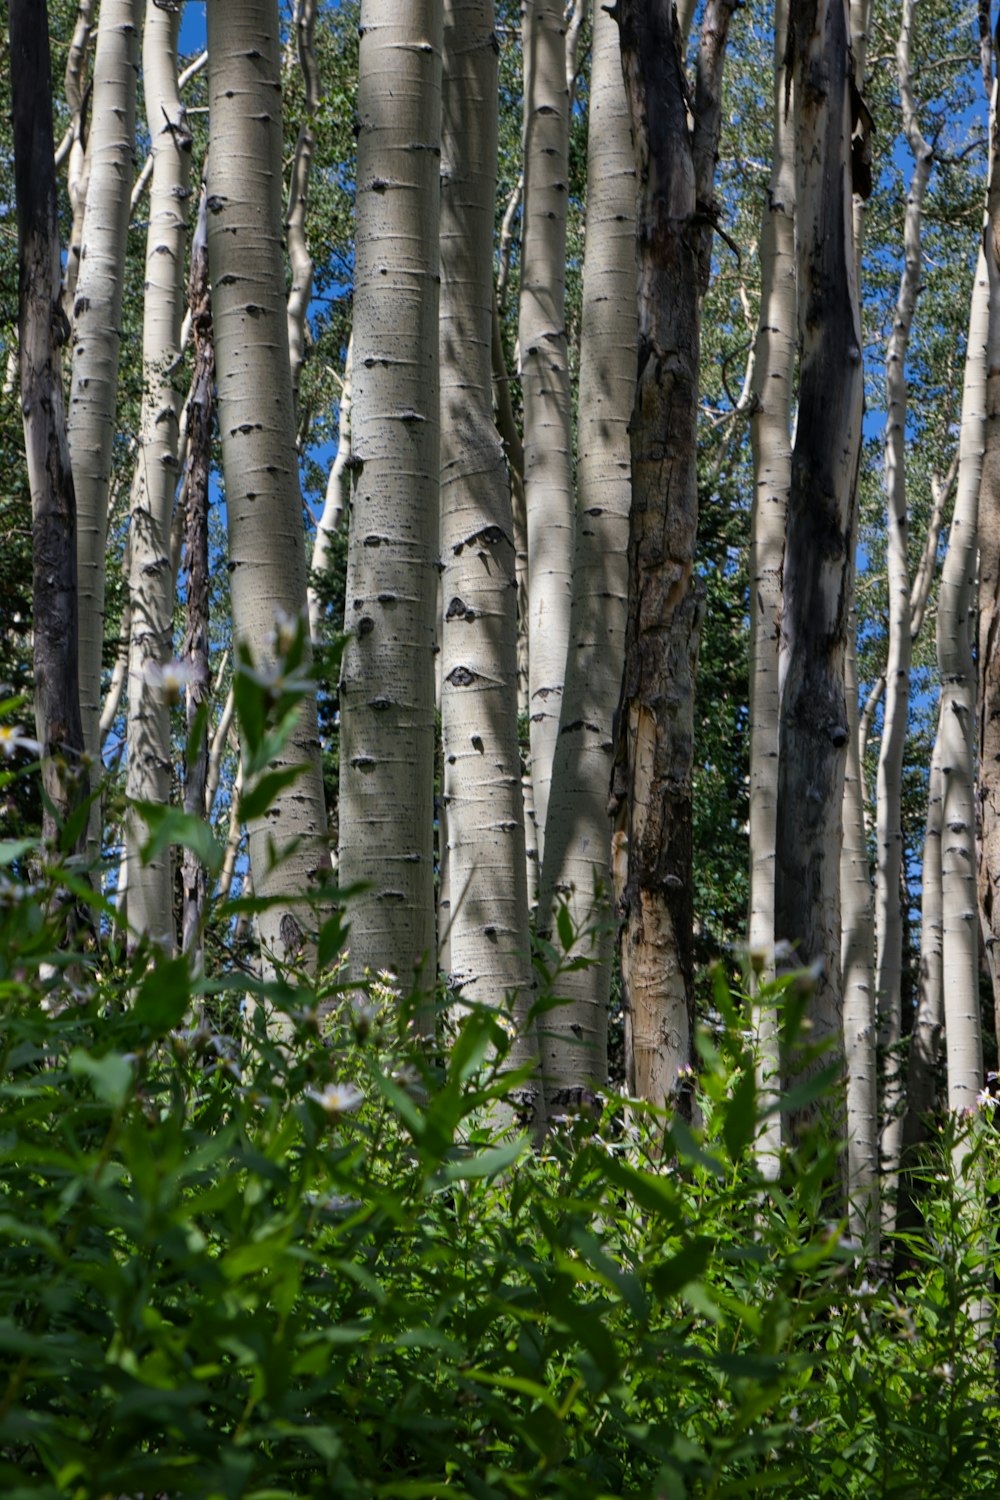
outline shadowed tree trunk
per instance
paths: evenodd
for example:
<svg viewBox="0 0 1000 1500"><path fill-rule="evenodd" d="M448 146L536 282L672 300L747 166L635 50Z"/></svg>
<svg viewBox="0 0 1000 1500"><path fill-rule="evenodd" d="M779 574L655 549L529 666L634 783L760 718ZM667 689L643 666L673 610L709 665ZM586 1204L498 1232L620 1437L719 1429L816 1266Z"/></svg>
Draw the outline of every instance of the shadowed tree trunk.
<svg viewBox="0 0 1000 1500"><path fill-rule="evenodd" d="M691 783L693 743L693 700L702 602L693 576L698 508L696 457L701 302L710 270L713 183L720 117L721 74L732 6L729 0L708 0L702 26L692 127L675 9L669 0L618 0L623 69L631 113L637 172L638 383L631 422L632 491L624 677L618 711L611 801L613 882L622 922L620 944L630 1090L661 1104L677 1087L678 1072L692 1061L693 1027Z"/></svg>
<svg viewBox="0 0 1000 1500"><path fill-rule="evenodd" d="M603 1088L607 1080L607 1017L613 947L609 824L607 802L626 612L628 521L631 494L628 425L634 394L636 359L635 244L636 178L617 24L599 0L594 7L588 142L588 188L581 330L576 527L570 643L558 740L556 744L539 899L539 927L549 929L555 904L567 903L579 939L569 956L588 961L559 975L558 991L568 1002L549 1012L543 1020L543 1059L549 1109L572 1102L581 1087Z"/></svg>
<svg viewBox="0 0 1000 1500"><path fill-rule="evenodd" d="M190 741L201 705L210 700L209 630L210 577L209 566L209 490L215 369L207 243L207 215L203 196L192 246L188 295L195 349L194 370L187 417L188 455L184 494L186 592L184 654L192 670L187 692L187 722ZM181 926L183 952L199 952L206 895L206 871L194 850L186 846L182 853L182 903ZM184 811L191 817L212 816L207 794L209 748L207 722L192 747L193 755L185 764Z"/></svg>
<svg viewBox="0 0 1000 1500"><path fill-rule="evenodd" d="M542 865L552 768L558 730L569 640L574 528L571 385L566 330L565 283L569 132L569 92L566 79L565 8L562 0L524 0L522 26L524 69L524 188L519 325L520 368L524 411L524 479L527 513L529 722L534 830L527 828L528 857Z"/></svg>
<svg viewBox="0 0 1000 1500"><path fill-rule="evenodd" d="M813 1042L830 1041L835 1054L842 1051L840 860L845 766L849 731L844 682L863 392L862 349L855 275L852 219L850 54L847 10L843 0L791 0L789 56L793 80L797 163L796 206L799 331L799 390L784 568L781 643L781 701L776 859L776 938L792 945L795 963L818 965L810 1007Z"/></svg>
<svg viewBox="0 0 1000 1500"><path fill-rule="evenodd" d="M9 0L8 18L13 99L12 119L18 236L20 392L32 512L34 687L36 733L43 758L43 839L51 844L80 791L80 757L83 747L77 668L77 600L76 503L66 433L60 349L68 329L61 305L60 251L53 141L50 49L46 7L35 0Z"/></svg>

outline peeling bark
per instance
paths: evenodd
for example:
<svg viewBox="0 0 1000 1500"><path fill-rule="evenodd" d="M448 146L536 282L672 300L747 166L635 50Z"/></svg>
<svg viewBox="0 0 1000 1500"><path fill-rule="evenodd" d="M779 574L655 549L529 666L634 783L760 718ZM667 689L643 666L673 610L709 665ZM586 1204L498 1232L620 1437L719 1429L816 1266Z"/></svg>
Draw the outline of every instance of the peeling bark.
<svg viewBox="0 0 1000 1500"><path fill-rule="evenodd" d="M661 1103L675 1091L678 1072L692 1061L693 1032L691 783L693 743L693 700L702 601L693 574L698 508L696 453L701 299L709 277L713 183L720 117L721 76L732 0L709 0L703 18L692 129L676 13L669 0L618 0L623 69L631 113L637 172L638 384L630 427L632 475L625 666L618 712L611 800L613 877L622 926L620 941L630 1091Z"/></svg>

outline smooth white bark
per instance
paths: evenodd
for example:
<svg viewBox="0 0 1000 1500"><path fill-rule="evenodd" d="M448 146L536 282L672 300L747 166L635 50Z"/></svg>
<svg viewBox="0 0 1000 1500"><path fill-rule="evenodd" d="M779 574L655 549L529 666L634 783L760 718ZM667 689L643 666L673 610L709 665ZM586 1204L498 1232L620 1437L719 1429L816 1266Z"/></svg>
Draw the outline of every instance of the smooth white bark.
<svg viewBox="0 0 1000 1500"><path fill-rule="evenodd" d="M435 968L433 857L434 661L438 588L439 422L438 359L438 250L442 11L440 0L364 0L361 13L352 412L353 481L345 621L351 636L343 657L341 682L340 867L343 883L368 882L368 890L351 907L351 971L392 969L406 986L419 968L430 978Z"/></svg>

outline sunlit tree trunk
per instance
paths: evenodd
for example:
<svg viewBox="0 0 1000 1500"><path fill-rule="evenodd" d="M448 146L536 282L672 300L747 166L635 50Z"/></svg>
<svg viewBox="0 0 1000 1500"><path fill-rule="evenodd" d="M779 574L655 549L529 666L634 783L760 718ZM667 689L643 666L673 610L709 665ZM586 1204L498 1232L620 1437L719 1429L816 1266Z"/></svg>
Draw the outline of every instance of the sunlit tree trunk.
<svg viewBox="0 0 1000 1500"><path fill-rule="evenodd" d="M883 1225L888 1233L893 1229L896 1182L902 1141L904 1098L904 1060L902 1054L902 991L903 929L900 893L902 873L902 769L907 735L911 658L911 589L908 550L908 513L906 480L907 350L921 278L923 204L932 167L931 149L921 134L912 89L910 46L916 0L904 0L896 57L904 129L914 161L904 220L904 266L886 358L886 427L887 555L889 606L889 632L883 732L879 754L876 813L876 994L883 1067L881 1114L881 1141L884 1176Z"/></svg>
<svg viewBox="0 0 1000 1500"><path fill-rule="evenodd" d="M147 935L173 949L173 885L170 852L167 847L144 863L140 855L148 829L132 804L140 800L165 805L171 797L170 707L156 675L172 657L174 578L170 555L170 535L178 473L180 327L183 313L191 139L177 85L177 41L181 14L151 3L147 10L143 50L144 90L153 158L147 243L143 338L143 392L139 446L132 492L129 547L130 648L127 687L127 794L130 806L126 821L127 878L130 927L134 935Z"/></svg>
<svg viewBox="0 0 1000 1500"><path fill-rule="evenodd" d="M351 450L352 355L353 340L349 338L346 354L339 406L338 445L328 478L323 507L317 526L311 561L311 573L316 576L325 573L330 567L333 538L341 530L348 507L348 466ZM311 584L308 597L311 635L315 643L321 636L323 616L320 596Z"/></svg>
<svg viewBox="0 0 1000 1500"><path fill-rule="evenodd" d="M294 400L298 401L299 378L305 354L308 328L307 317L313 281L313 264L305 229L309 195L309 185L315 141L313 117L320 104L320 85L313 47L317 0L296 0L293 18L293 27L297 38L299 61L305 88L305 117L299 131L292 164L286 231L292 277L288 300L288 336Z"/></svg>
<svg viewBox="0 0 1000 1500"><path fill-rule="evenodd" d="M536 850L539 867L542 863L553 761L562 701L570 627L574 514L570 376L566 330L565 282L569 125L563 0L523 0L522 39L524 62L524 183L519 320L520 369L524 416L524 480L527 512L529 724L535 838L528 829L528 845Z"/></svg>
<svg viewBox="0 0 1000 1500"><path fill-rule="evenodd" d="M848 1211L851 1232L874 1258L878 1253L880 1188L878 1087L874 978L874 895L870 877L858 717L858 692L856 646L857 621L852 607L845 656L845 700L848 730L844 799L844 825L840 864L840 885L842 908L843 1037L846 1066L847 1181Z"/></svg>
<svg viewBox="0 0 1000 1500"><path fill-rule="evenodd" d="M77 599L76 504L66 431L60 348L68 330L61 305L60 251L53 140L50 48L46 8L33 0L9 0L8 19L10 49L15 190L18 235L20 392L32 513L34 697L36 736L42 752L43 838L51 844L79 794L80 758L83 748L77 668Z"/></svg>
<svg viewBox="0 0 1000 1500"><path fill-rule="evenodd" d="M64 84L65 103L70 115L66 145L67 187L72 215L71 228L63 276L63 304L67 319L71 319L80 262L81 240L89 174L89 161L87 151L88 117L91 100L86 85L86 66L93 33L93 20L96 0L80 0L75 27L67 56Z"/></svg>
<svg viewBox="0 0 1000 1500"><path fill-rule="evenodd" d="M611 913L610 832L607 803L613 745L612 720L618 697L626 611L628 519L631 493L628 425L634 393L637 337L635 291L635 165L616 23L599 2L594 7L588 143L588 188L580 359L576 533L570 647L553 772L539 902L539 924L550 931L554 905L566 902L579 938L570 957L585 957L586 965L561 974L557 991L569 1001L546 1015L543 1022L543 1059L549 1109L565 1104L564 1091L605 1086L607 1075L607 1018L613 946Z"/></svg>
<svg viewBox="0 0 1000 1500"><path fill-rule="evenodd" d="M991 117L992 145L985 250L990 292L984 454L978 518L979 566L978 634L979 714L979 807L981 831L978 878L985 950L993 988L995 1018L1000 1016L1000 169L995 117Z"/></svg>
<svg viewBox="0 0 1000 1500"><path fill-rule="evenodd" d="M104 631L105 560L109 489L117 396L125 253L134 150L136 81L143 0L103 0L99 16L94 71L89 180L82 231L80 266L72 312L73 332L72 376L68 412L68 433L77 505L79 633L79 684L85 750L97 768L100 764L101 661ZM97 854L100 837L100 808L97 800L90 819L88 842L91 855Z"/></svg>
<svg viewBox="0 0 1000 1500"><path fill-rule="evenodd" d="M750 550L750 799L749 803L750 897L748 936L754 991L762 980L774 979L774 868L778 769L778 645L785 524L791 480L791 407L795 352L796 304L794 230L794 140L786 96L787 2L780 0L775 11L775 66L772 170L761 233L761 299L752 378L751 437L754 471ZM754 1028L759 1051L758 1080L762 1100L774 1101L779 1073L777 1012L773 1004L754 1007ZM775 1171L781 1136L780 1116L774 1114L758 1139L758 1154L765 1172Z"/></svg>
<svg viewBox="0 0 1000 1500"><path fill-rule="evenodd" d="M842 1049L840 858L844 777L849 732L844 683L863 390L861 335L854 268L851 187L851 112L847 10L842 0L793 0L789 15L796 137L796 206L799 331L799 391L784 567L781 639L781 697L776 857L776 937L791 944L798 963L821 963L810 1006L814 1040L830 1039L835 1052Z"/></svg>
<svg viewBox="0 0 1000 1500"><path fill-rule="evenodd" d="M958 487L938 603L937 651L941 679L942 867L942 942L945 1026L948 1066L948 1104L953 1111L973 1107L982 1082L982 1049L978 989L978 916L974 790L974 754L976 679L971 642L977 562L977 518L985 432L987 346L990 293L985 254L979 251L971 307L961 415Z"/></svg>
<svg viewBox="0 0 1000 1500"><path fill-rule="evenodd" d="M282 153L278 9L276 0L212 0L208 13L211 148L208 172L208 237L219 415L229 535L229 563L234 632L264 671L274 662L276 626L306 610L306 567L287 333L282 225ZM286 898L260 915L259 924L264 953L282 959L298 953L302 919L291 910L330 869L315 701L306 697L297 728L275 764L306 767L299 779L279 793L268 812L248 826L250 859L257 896ZM274 850L286 855L275 867Z"/></svg>
<svg viewBox="0 0 1000 1500"><path fill-rule="evenodd" d="M729 0L709 0L703 19L692 127L688 124L688 94L678 42L676 11L668 0L618 0L623 68L629 101L638 176L637 251L639 333L638 383L630 428L632 476L625 667L618 713L611 805L614 821L612 857L615 892L622 920L620 944L630 1090L661 1103L675 1091L678 1070L691 1062L693 1035L691 783L693 744L693 702L701 604L693 573L698 509L696 454L701 300L710 269L711 230L703 207L711 201L720 117L722 68L731 11Z"/></svg>
<svg viewBox="0 0 1000 1500"><path fill-rule="evenodd" d="M342 883L367 882L369 887L352 905L350 946L352 970L392 968L406 985L419 965L433 976L435 959L433 861L434 655L436 629L439 485L438 268L440 102L442 15L441 0L363 0L361 21L353 353L352 480L346 623L352 634L343 658L341 683L340 866Z"/></svg>

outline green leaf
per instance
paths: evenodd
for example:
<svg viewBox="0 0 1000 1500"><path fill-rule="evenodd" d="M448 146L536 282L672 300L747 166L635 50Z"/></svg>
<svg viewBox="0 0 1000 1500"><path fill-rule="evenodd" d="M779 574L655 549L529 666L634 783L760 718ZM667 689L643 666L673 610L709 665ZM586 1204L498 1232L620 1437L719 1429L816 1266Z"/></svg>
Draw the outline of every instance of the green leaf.
<svg viewBox="0 0 1000 1500"><path fill-rule="evenodd" d="M723 1129L723 1138L731 1160L737 1163L752 1140L757 1127L756 1092L756 1081L752 1066L748 1063L735 1083L726 1108Z"/></svg>
<svg viewBox="0 0 1000 1500"><path fill-rule="evenodd" d="M281 792L301 778L308 768L303 763L263 773L251 789L242 796L240 806L240 815L245 821L250 822L257 820L270 808Z"/></svg>
<svg viewBox="0 0 1000 1500"><path fill-rule="evenodd" d="M0 866L7 866L20 859L27 853L37 847L37 840L24 838L15 840L0 840Z"/></svg>
<svg viewBox="0 0 1000 1500"><path fill-rule="evenodd" d="M700 1236L686 1243L673 1257L657 1266L652 1273L651 1282L655 1293L661 1300L676 1295L702 1275L708 1262L714 1244L708 1237Z"/></svg>
<svg viewBox="0 0 1000 1500"><path fill-rule="evenodd" d="M558 909L556 919L558 936L564 953L568 954L572 949L574 941L573 923L567 904L561 904Z"/></svg>
<svg viewBox="0 0 1000 1500"><path fill-rule="evenodd" d="M435 1185L450 1183L456 1181L468 1181L492 1177L512 1166L528 1147L527 1137L522 1136L472 1156L446 1162L435 1176Z"/></svg>
<svg viewBox="0 0 1000 1500"><path fill-rule="evenodd" d="M186 956L167 960L160 960L148 974L139 988L132 1010L134 1018L158 1036L163 1036L181 1023L191 1003L191 978Z"/></svg>
<svg viewBox="0 0 1000 1500"><path fill-rule="evenodd" d="M190 849L213 877L220 873L225 849L215 838L207 821L183 812L180 808L142 801L138 801L132 805L146 823L150 836L142 846L142 861L145 866L167 847L175 845Z"/></svg>
<svg viewBox="0 0 1000 1500"><path fill-rule="evenodd" d="M68 1064L71 1075L88 1078L96 1096L104 1102L117 1109L123 1106L130 1093L133 1079L133 1064L127 1057L116 1052L110 1052L99 1058L93 1056L81 1048L73 1048L69 1055Z"/></svg>

